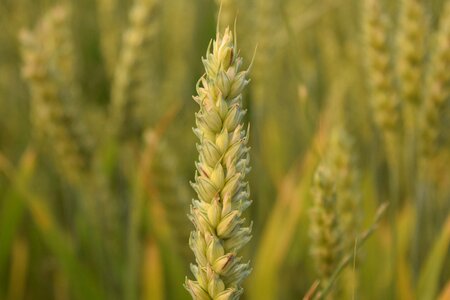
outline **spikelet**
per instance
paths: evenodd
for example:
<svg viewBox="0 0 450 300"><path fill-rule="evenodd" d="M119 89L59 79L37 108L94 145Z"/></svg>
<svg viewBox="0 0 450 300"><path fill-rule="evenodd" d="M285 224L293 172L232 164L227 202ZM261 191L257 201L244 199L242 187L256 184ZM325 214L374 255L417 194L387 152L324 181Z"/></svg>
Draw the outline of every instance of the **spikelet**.
<svg viewBox="0 0 450 300"><path fill-rule="evenodd" d="M129 18L130 25L123 35L122 46L115 71L113 81L111 96L112 100L111 105L111 124L113 131L113 135L122 139L126 137L140 136L143 126L142 121L138 116L140 97L144 97L141 92L144 86L149 79L146 76L146 70L148 59L149 47L154 42L157 29L155 18L156 11L158 6L158 0L135 0L135 1L130 11Z"/></svg>
<svg viewBox="0 0 450 300"><path fill-rule="evenodd" d="M439 125L442 114L442 110L449 95L450 71L449 73L450 65L450 3L446 2L444 10L440 20L440 26L436 38L436 45L431 58L430 72L427 77L426 88L426 93L423 105L421 111L420 134L420 143L421 157L424 161L428 159L435 153L437 146L437 140L440 130Z"/></svg>
<svg viewBox="0 0 450 300"><path fill-rule="evenodd" d="M242 106L242 91L249 81L247 80L248 70L241 71L242 59L238 55L231 31L227 28L222 36L218 32L216 38L209 47L203 62L206 73L199 81L197 87L198 96L193 97L201 109L196 115L197 128L193 130L201 142L198 146L199 156L195 181L192 185L198 196L198 200L193 200L190 217L196 228L191 234L189 243L196 257L196 265L191 265L191 270L195 277L195 281L186 279L185 286L194 299L238 299L243 291L241 283L250 272L249 263L243 263L237 253L251 238L251 227L245 227L242 214L250 204L249 195L249 186L244 177L249 171L249 148L246 146L249 138L242 122L245 111Z"/></svg>
<svg viewBox="0 0 450 300"><path fill-rule="evenodd" d="M367 65L367 72L371 89L371 103L375 121L384 139L387 155L392 167L395 162L399 139L396 130L398 126L399 117L397 109L398 103L393 89L390 62L390 58L388 46L387 27L378 0L365 0L364 15L364 35L366 47Z"/></svg>
<svg viewBox="0 0 450 300"><path fill-rule="evenodd" d="M336 189L335 182L332 177L332 171L323 162L317 169L314 178L313 188L312 192L314 197L313 204L310 215L311 219L310 230L311 245L310 250L315 263L322 288L328 284L331 276L337 264L339 257L340 235L338 227L337 210Z"/></svg>
<svg viewBox="0 0 450 300"><path fill-rule="evenodd" d="M90 151L83 138L79 126L67 106L71 104L66 102L74 101L72 93L66 89L74 82L72 70L73 66L70 56L71 46L66 44L69 40L67 36L68 17L67 6L57 6L48 12L33 32L22 30L20 37L24 64L23 75L29 84L32 96L31 109L33 127L38 137L48 136L50 144L54 147L57 157L57 161L60 165L63 172L71 182L75 182L80 180L89 168L90 160Z"/></svg>

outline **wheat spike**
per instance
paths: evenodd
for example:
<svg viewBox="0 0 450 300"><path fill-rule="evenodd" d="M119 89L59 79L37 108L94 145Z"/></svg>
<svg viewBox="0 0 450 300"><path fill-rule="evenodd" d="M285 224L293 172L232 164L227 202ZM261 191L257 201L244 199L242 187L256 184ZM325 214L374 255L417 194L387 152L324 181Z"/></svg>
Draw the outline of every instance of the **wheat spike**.
<svg viewBox="0 0 450 300"><path fill-rule="evenodd" d="M430 71L427 77L426 86L426 94L421 111L420 136L421 152L421 158L426 161L435 153L437 147L439 132L440 130L439 126L442 115L442 110L449 95L449 89L450 75L449 71L450 67L450 3L447 1L440 21L440 25L436 37L436 45L431 58L430 67Z"/></svg>
<svg viewBox="0 0 450 300"><path fill-rule="evenodd" d="M73 94L67 88L73 84L72 65L68 35L68 8L64 6L57 6L48 12L43 18L34 31L22 30L20 37L24 64L23 75L29 84L32 96L31 110L33 127L38 137L47 136L57 155L57 159L64 173L70 181L75 182L80 180L89 168L90 160L90 150L80 131L80 126L68 107L74 99Z"/></svg>
<svg viewBox="0 0 450 300"><path fill-rule="evenodd" d="M111 125L113 129L113 134L120 139L137 135L139 136L142 131L144 125L141 119L137 117L139 108L138 102L144 97L141 92L147 81L146 72L150 58L148 57L150 45L154 42L156 33L156 22L155 17L158 5L158 0L136 0L133 5L130 11L129 18L130 25L123 35L122 45L114 75L111 96L112 100L111 105Z"/></svg>
<svg viewBox="0 0 450 300"><path fill-rule="evenodd" d="M353 139L343 127L338 126L332 133L329 149L327 156L328 161L333 174L333 178L336 178L337 209L338 221L338 226L340 237L340 250L344 254L353 253L356 241L361 225L362 214L360 202L360 191L358 187L359 173L356 164L355 152ZM358 271L356 270L345 270L340 285L340 292L344 298L349 299L357 285L358 281Z"/></svg>
<svg viewBox="0 0 450 300"><path fill-rule="evenodd" d="M402 0L400 10L399 23L397 33L397 52L396 63L399 88L399 95L402 101L403 117L403 123L405 136L404 141L405 173L411 174L411 178L415 177L415 163L417 156L418 111L422 97L423 65L425 50L425 40L426 26L424 10L419 0ZM409 187L413 184L414 178L411 182L405 184Z"/></svg>
<svg viewBox="0 0 450 300"><path fill-rule="evenodd" d="M421 89L420 89L422 77L421 73L424 54L425 22L424 10L418 0L401 0L401 9L397 39L397 46L398 50L397 57L398 74L400 79L401 95L407 105L418 105L421 97Z"/></svg>
<svg viewBox="0 0 450 300"><path fill-rule="evenodd" d="M343 250L347 252L351 252L360 226L361 217L360 204L360 196L358 190L358 183L359 175L356 167L355 154L353 140L346 130L338 127L332 133L328 156L328 161L334 177L336 179L337 209L339 217L339 226L342 237L341 241Z"/></svg>
<svg viewBox="0 0 450 300"><path fill-rule="evenodd" d="M188 187L179 174L178 169L178 162L173 152L166 141L159 138L155 131L149 129L145 133L145 139L146 147L151 147L154 152L151 167L151 181L156 190L156 196L163 205L166 211L168 212L167 217L168 222L172 230L179 253L185 258L191 256L186 252L190 249L184 245L189 238L190 230L185 214L186 211L189 206L189 198L190 194Z"/></svg>
<svg viewBox="0 0 450 300"><path fill-rule="evenodd" d="M195 231L192 232L189 243L196 257L196 265L191 265L191 269L195 277L195 281L186 279L185 286L194 299L238 299L243 291L241 283L250 272L249 263L242 263L237 253L251 238L251 226L245 228L242 214L250 204L249 195L249 185L244 179L249 170L249 149L246 145L248 141L248 133L242 122L245 111L242 106L242 91L248 83L248 70L241 71L242 61L236 48L231 31L227 28L222 36L218 32L216 38L209 47L203 62L206 73L198 82L195 100L200 105L200 110L196 115L197 128L193 130L201 142L198 146L199 156L193 189L197 192L198 200L193 200L190 217L195 226Z"/></svg>
<svg viewBox="0 0 450 300"><path fill-rule="evenodd" d="M335 182L332 177L332 171L323 162L317 169L314 178L313 191L314 200L310 215L311 220L310 229L311 247L310 245L311 254L314 260L322 287L326 287L338 262L339 256L340 233L338 228L336 190Z"/></svg>
<svg viewBox="0 0 450 300"><path fill-rule="evenodd" d="M383 14L378 0L364 0L364 34L366 50L367 68L367 72L371 89L371 103L375 121L384 139L387 156L391 169L393 170L398 168L396 160L398 155L399 145L400 139L398 134L399 122L398 103L392 83L392 71L390 65L390 56L388 44L387 29L386 21Z"/></svg>

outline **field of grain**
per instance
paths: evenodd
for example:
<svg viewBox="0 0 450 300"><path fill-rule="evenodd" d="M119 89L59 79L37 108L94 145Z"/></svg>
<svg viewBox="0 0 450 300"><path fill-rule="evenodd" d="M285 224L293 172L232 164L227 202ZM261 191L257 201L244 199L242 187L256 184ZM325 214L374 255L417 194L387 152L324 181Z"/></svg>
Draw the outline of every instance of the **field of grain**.
<svg viewBox="0 0 450 300"><path fill-rule="evenodd" d="M4 0L0 0L0 300L78 299L175 300L355 299L450 300L450 0Z"/></svg>

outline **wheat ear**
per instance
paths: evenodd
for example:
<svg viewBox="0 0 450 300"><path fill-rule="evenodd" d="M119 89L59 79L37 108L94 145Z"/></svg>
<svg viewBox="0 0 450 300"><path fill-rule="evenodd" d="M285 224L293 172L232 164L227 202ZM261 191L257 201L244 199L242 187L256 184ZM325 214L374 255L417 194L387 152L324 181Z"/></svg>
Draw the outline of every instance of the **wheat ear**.
<svg viewBox="0 0 450 300"><path fill-rule="evenodd" d="M449 73L450 65L450 2L447 2L445 6L444 11L441 17L440 26L436 38L436 46L431 58L430 71L427 78L426 87L426 94L421 112L420 134L421 154L421 158L425 161L431 157L437 148L437 140L440 130L439 125L442 114L442 109L449 95L450 71Z"/></svg>
<svg viewBox="0 0 450 300"><path fill-rule="evenodd" d="M372 93L371 98L371 103L375 121L383 136L384 141L389 162L392 169L396 163L399 139L397 132L399 117L397 108L398 104L392 82L390 63L390 55L388 46L387 29L386 23L378 0L365 0L364 17L365 40L367 55L367 72Z"/></svg>
<svg viewBox="0 0 450 300"><path fill-rule="evenodd" d="M227 28L222 36L218 32L216 38L209 47L203 62L206 73L199 81L197 87L197 94L194 98L201 108L196 115L197 128L193 130L201 142L198 146L199 156L193 189L197 192L198 200L193 200L190 217L196 229L191 233L189 244L195 255L197 265L191 265L191 269L195 277L195 281L186 279L185 286L194 299L238 299L243 291L241 283L250 273L249 263L242 263L238 252L251 238L251 225L245 228L242 213L252 203L249 199L249 185L244 179L249 170L248 132L241 121L246 112L242 106L242 91L249 81L247 78L248 70L241 71L242 59L239 55L231 31Z"/></svg>
<svg viewBox="0 0 450 300"><path fill-rule="evenodd" d="M332 133L328 156L329 163L332 170L333 176L336 180L336 192L338 197L337 202L337 210L339 217L339 226L342 236L341 243L343 251L350 252L353 250L355 240L361 224L360 195L358 188L359 175L355 159L354 143L352 138L345 129L338 127Z"/></svg>
<svg viewBox="0 0 450 300"><path fill-rule="evenodd" d="M314 198L313 207L310 214L311 221L310 226L310 233L311 243L310 250L315 263L322 288L328 285L330 279L338 262L339 256L339 251L340 235L338 227L337 211L336 190L335 183L332 177L332 171L323 162L318 168L314 176L313 190L312 190Z"/></svg>
<svg viewBox="0 0 450 300"><path fill-rule="evenodd" d="M401 96L408 105L418 105L421 95L421 73L424 54L425 22L424 10L418 0L401 0L401 6L397 39L397 45L398 51L397 55L398 73L400 81ZM410 117L416 117L414 115Z"/></svg>
<svg viewBox="0 0 450 300"><path fill-rule="evenodd" d="M111 108L111 121L113 133L116 137L123 138L127 136L139 135L142 130L142 124L140 124L137 111L138 107L137 103L142 95L139 94L147 79L145 75L148 50L149 46L154 40L156 33L155 13L158 5L158 0L135 0L130 12L129 17L130 25L123 35L122 46L119 59L115 70L111 95L112 99Z"/></svg>
<svg viewBox="0 0 450 300"><path fill-rule="evenodd" d="M72 47L66 44L70 39L65 36L68 32L68 8L64 6L57 6L46 14L33 32L23 30L20 35L24 65L22 72L30 87L32 97L31 110L33 127L38 137L48 136L55 151L64 174L71 182L79 181L84 175L90 165L90 149L85 143L75 118L67 108L68 102L73 101L73 94L67 91L67 87L71 85L71 60L64 51Z"/></svg>
<svg viewBox="0 0 450 300"><path fill-rule="evenodd" d="M410 180L405 178L405 182L407 186L411 186L414 182L416 166L417 150L418 118L418 110L422 97L422 91L421 87L423 78L422 74L425 46L425 38L426 26L424 10L419 0L402 0L400 10L399 23L397 35L397 56L396 60L400 97L402 101L402 111L404 131L405 135L404 140L404 155L405 159L404 163L405 173L410 175Z"/></svg>
<svg viewBox="0 0 450 300"><path fill-rule="evenodd" d="M190 232L188 221L185 217L185 212L189 205L189 198L190 192L189 187L186 182L183 182L178 170L178 163L172 149L165 140L161 139L155 131L148 129L144 134L146 146L154 151L154 157L151 161L151 175L153 175L150 179L155 189L155 196L163 205L165 210L170 213L167 214L167 220L172 230L177 248L178 252L185 258L190 257L189 249L186 245L186 240L188 240Z"/></svg>
<svg viewBox="0 0 450 300"><path fill-rule="evenodd" d="M425 32L426 25L424 12L423 8L418 0L402 0L399 19L399 24L397 36L397 70L400 88L400 94L403 104L403 115L405 134L406 156L408 159L404 167L410 166L416 157L416 141L418 116L418 108L421 98L421 92L422 74L424 54ZM407 172L412 172L412 170L407 170Z"/></svg>
<svg viewBox="0 0 450 300"><path fill-rule="evenodd" d="M357 237L361 227L362 212L360 202L360 191L358 187L359 179L359 173L356 164L356 155L354 147L354 141L348 132L343 127L339 126L332 132L328 155L328 159L333 175L336 180L338 226L340 237L340 249L343 254L353 253ZM343 274L343 278L340 281L340 292L343 297L349 299L358 285L358 272L355 268L354 270L346 269Z"/></svg>

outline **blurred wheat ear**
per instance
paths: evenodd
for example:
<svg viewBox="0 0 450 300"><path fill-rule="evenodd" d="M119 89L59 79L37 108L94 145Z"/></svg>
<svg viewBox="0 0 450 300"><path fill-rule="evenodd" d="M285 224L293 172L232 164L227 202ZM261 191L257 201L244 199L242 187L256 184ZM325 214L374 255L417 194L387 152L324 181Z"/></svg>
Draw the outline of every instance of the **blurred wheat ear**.
<svg viewBox="0 0 450 300"><path fill-rule="evenodd" d="M75 117L73 108L77 103L76 97L79 91L75 82L72 39L69 26L70 9L66 6L56 6L45 15L33 31L22 30L20 36L24 64L23 69L23 76L27 81L30 88L32 98L31 107L31 118L35 135L41 143L46 136L57 157L55 161L60 167L62 172L71 183L78 183L90 169L91 151L87 137L82 129L83 125L80 119Z"/></svg>
<svg viewBox="0 0 450 300"><path fill-rule="evenodd" d="M356 165L356 156L353 139L345 129L340 126L336 126L331 135L329 150L327 160L330 166L334 178L336 178L336 192L338 196L337 203L337 212L339 216L339 225L342 236L342 249L345 251L352 251L355 239L359 230L362 221L359 185L359 171Z"/></svg>
<svg viewBox="0 0 450 300"><path fill-rule="evenodd" d="M400 145L398 101L396 95L393 85L393 76L390 63L391 59L388 43L388 30L385 16L380 5L380 1L374 0L365 0L363 14L365 46L365 57L367 65L367 74L371 90L371 104L375 122L379 130L382 135L385 146L387 158L391 171L396 173L398 168L397 159Z"/></svg>
<svg viewBox="0 0 450 300"><path fill-rule="evenodd" d="M427 33L427 28L425 20L425 13L420 1L414 0L402 0L401 3L399 21L397 32L397 51L396 64L399 88L399 95L401 100L402 109L404 140L404 146L403 150L404 158L404 173L410 174L409 178L404 180L408 188L414 184L416 174L417 142L419 109L421 104L422 96L422 89L425 52L425 40Z"/></svg>
<svg viewBox="0 0 450 300"><path fill-rule="evenodd" d="M399 21L399 26L397 36L397 47L398 51L396 60L398 76L400 80L400 84L401 96L407 106L410 105L417 108L420 103L421 91L420 87L422 79L422 67L424 56L424 47L426 31L425 17L423 8L418 0L402 0ZM404 117L406 122L412 122L407 118L416 118L417 111L413 110L412 114Z"/></svg>
<svg viewBox="0 0 450 300"><path fill-rule="evenodd" d="M159 0L135 0L129 14L129 26L123 34L122 44L114 74L111 90L111 105L110 109L112 134L121 140L139 137L142 134L144 122L139 113L140 103L149 100L149 95L144 92L145 85L155 79L150 77L148 71L152 69L151 50L151 44L155 42L157 31L156 13L159 6Z"/></svg>
<svg viewBox="0 0 450 300"><path fill-rule="evenodd" d="M433 154L437 150L438 137L441 130L440 126L442 115L442 110L449 95L450 72L449 74L450 63L450 3L446 2L442 15L441 15L439 28L436 37L435 48L431 55L429 70L426 82L426 92L424 101L422 105L420 124L420 157L422 161L422 168L426 168Z"/></svg>
<svg viewBox="0 0 450 300"><path fill-rule="evenodd" d="M333 175L336 179L336 185L337 203L336 207L338 218L338 226L341 237L340 240L340 250L345 253L353 253L358 234L361 228L362 214L359 171L356 162L357 161L354 146L354 140L346 130L341 126L337 125L332 134L329 148L328 159ZM357 288L358 282L358 270L345 269L343 277L339 284L341 297L350 298Z"/></svg>
<svg viewBox="0 0 450 300"><path fill-rule="evenodd" d="M311 212L311 224L310 228L311 248L311 254L315 262L318 275L320 279L322 288L328 285L334 270L337 265L340 253L339 247L341 236L338 226L337 206L337 202L335 182L332 172L326 164L321 164L318 168L315 174L313 191L314 195L314 203Z"/></svg>
<svg viewBox="0 0 450 300"><path fill-rule="evenodd" d="M185 242L189 239L190 225L185 215L189 205L190 193L188 189L188 185L178 173L178 161L166 140L162 139L155 130L147 130L145 134L146 153L151 152L149 161L142 164L150 164L147 168L151 170L150 178L147 178L145 185L151 187L154 192L152 196L154 200L161 203L167 217L167 221L170 232L173 237L176 247L176 251L186 262L190 257L189 248Z"/></svg>

